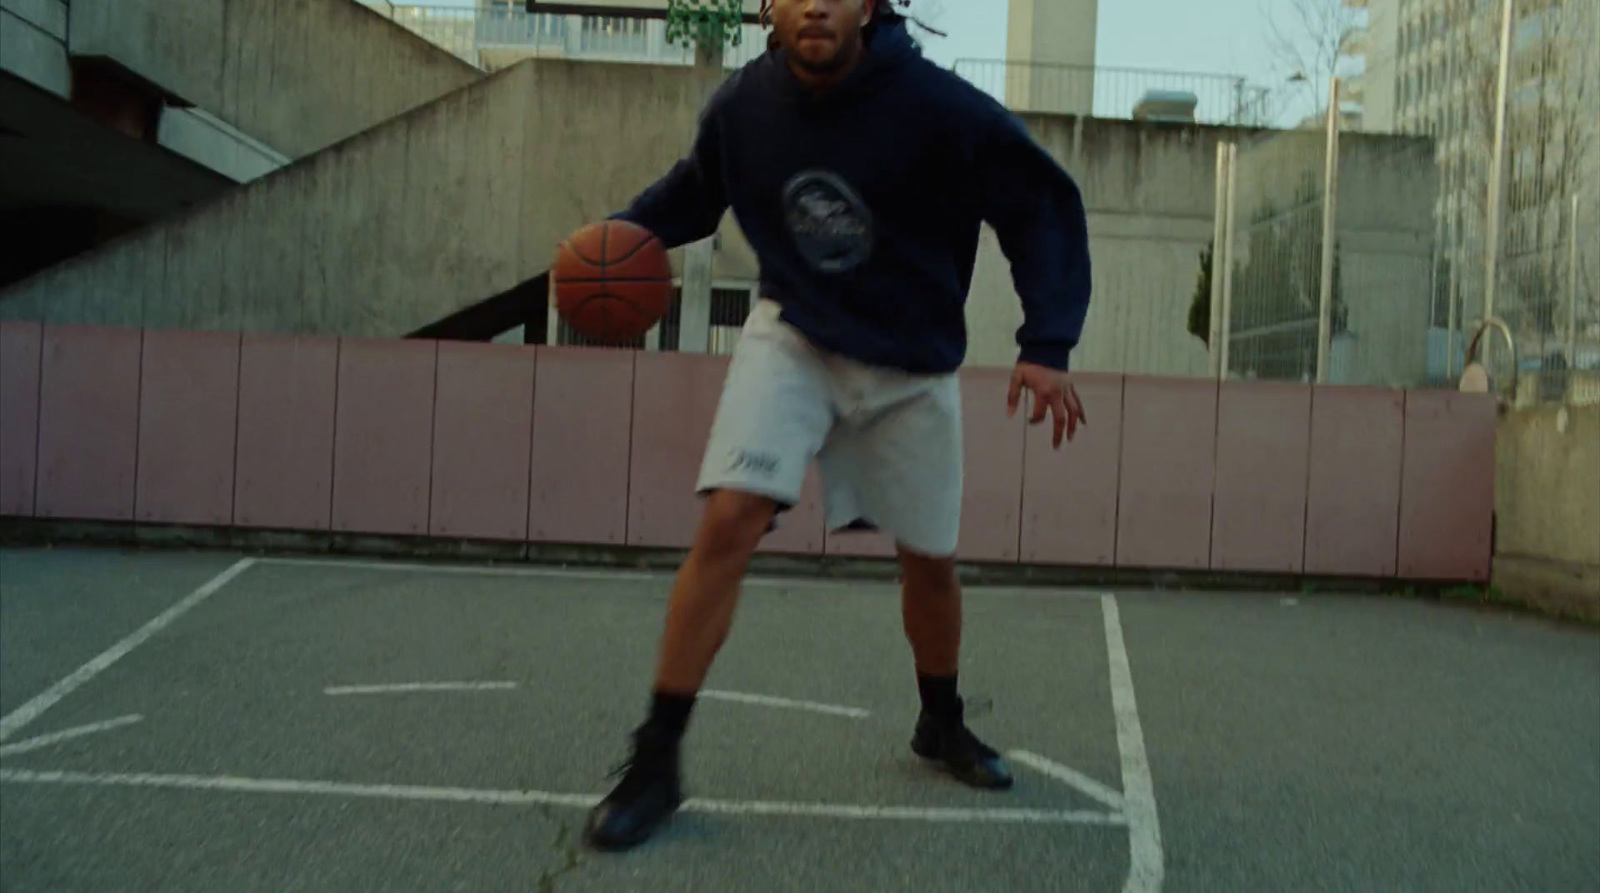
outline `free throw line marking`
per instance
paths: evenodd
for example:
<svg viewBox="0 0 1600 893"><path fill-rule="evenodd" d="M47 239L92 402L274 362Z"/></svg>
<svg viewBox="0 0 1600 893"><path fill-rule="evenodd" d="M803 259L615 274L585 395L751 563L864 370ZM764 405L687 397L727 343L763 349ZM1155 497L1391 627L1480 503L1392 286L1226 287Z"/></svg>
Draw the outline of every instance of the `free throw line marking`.
<svg viewBox="0 0 1600 893"><path fill-rule="evenodd" d="M0 747L0 757L15 755L45 748L63 741L107 731L142 721L142 715L132 714L100 722L74 727L8 744Z"/></svg>
<svg viewBox="0 0 1600 893"><path fill-rule="evenodd" d="M1112 698L1118 746L1121 757L1122 786L1130 844L1130 869L1123 893L1160 893L1164 878L1164 860L1150 768L1137 709L1130 666L1125 646L1117 601L1114 595L1105 594L1101 598L1107 644Z"/></svg>
<svg viewBox="0 0 1600 893"><path fill-rule="evenodd" d="M243 558L199 587L146 624L43 692L0 719L0 742L4 741L27 724L35 720L54 705L204 601L255 563L254 558Z"/></svg>
<svg viewBox="0 0 1600 893"><path fill-rule="evenodd" d="M1027 751L1013 750L1008 755L1015 761L1063 783L1087 795L1118 812L1126 810L1125 800L1122 795L1099 782L1071 768Z"/></svg>
<svg viewBox="0 0 1600 893"><path fill-rule="evenodd" d="M700 690L698 697L703 698L785 709L793 709L854 718L866 718L870 716L869 711L859 708L755 694L715 690Z"/></svg>
<svg viewBox="0 0 1600 893"><path fill-rule="evenodd" d="M517 683L512 681L490 681L486 682L430 682L337 686L325 688L324 693L330 696L360 695L402 693L471 692L503 690L509 690L517 688Z"/></svg>
<svg viewBox="0 0 1600 893"><path fill-rule="evenodd" d="M363 784L302 780L139 773L96 773L0 769L0 783L202 790L245 793L334 796L353 798L469 803L506 806L549 806L589 809L598 803L601 795L401 785ZM961 823L1064 824L1096 826L1120 826L1127 822L1122 815L1101 812L995 808L985 809L907 807L767 801L736 801L692 798L684 802L683 811L737 815Z"/></svg>
<svg viewBox="0 0 1600 893"><path fill-rule="evenodd" d="M648 571L569 569L552 567L456 564L431 564L397 561L369 561L338 559L263 557L259 564L320 569L496 577L515 577L600 582L658 583L671 580L670 569ZM884 580L855 580L844 578L752 576L742 582L747 587L780 588L821 588L825 589L896 588L898 584ZM1066 597L1098 600L1100 593L1076 589L1038 588L974 584L966 586L966 590L994 595Z"/></svg>

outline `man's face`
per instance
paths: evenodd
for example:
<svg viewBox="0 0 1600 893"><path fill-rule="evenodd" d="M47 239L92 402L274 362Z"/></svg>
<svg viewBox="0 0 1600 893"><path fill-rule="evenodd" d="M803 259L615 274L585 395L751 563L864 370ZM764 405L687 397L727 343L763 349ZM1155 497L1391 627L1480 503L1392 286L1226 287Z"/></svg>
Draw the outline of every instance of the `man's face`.
<svg viewBox="0 0 1600 893"><path fill-rule="evenodd" d="M773 9L774 33L793 64L807 73L825 77L843 70L856 60L862 44L862 29L871 16L874 0L776 0Z"/></svg>

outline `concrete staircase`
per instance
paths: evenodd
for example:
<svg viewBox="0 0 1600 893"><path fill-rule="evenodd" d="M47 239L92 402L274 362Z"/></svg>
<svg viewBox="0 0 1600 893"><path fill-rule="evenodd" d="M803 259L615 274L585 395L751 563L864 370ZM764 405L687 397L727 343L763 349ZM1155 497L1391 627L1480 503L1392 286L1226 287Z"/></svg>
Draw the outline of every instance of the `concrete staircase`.
<svg viewBox="0 0 1600 893"><path fill-rule="evenodd" d="M687 68L540 60L524 63L469 84L302 157L289 165L0 291L0 318L153 328L270 331L390 337L418 332L536 279L547 269L556 242L582 223L611 213L669 167L687 148L700 109L718 74Z"/></svg>

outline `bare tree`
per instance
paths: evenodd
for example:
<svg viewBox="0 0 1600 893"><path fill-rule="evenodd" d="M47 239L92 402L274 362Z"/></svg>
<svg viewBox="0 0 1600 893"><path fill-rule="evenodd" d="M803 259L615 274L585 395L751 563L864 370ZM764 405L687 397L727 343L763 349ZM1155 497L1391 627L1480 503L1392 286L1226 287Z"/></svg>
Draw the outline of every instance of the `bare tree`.
<svg viewBox="0 0 1600 893"><path fill-rule="evenodd" d="M1282 81L1275 91L1277 111L1298 99L1309 97L1311 107L1307 113L1314 113L1327 107L1331 78L1348 74L1354 66L1354 59L1349 51L1351 42L1366 22L1364 11L1348 6L1346 0L1261 0L1262 19L1267 45Z"/></svg>
<svg viewBox="0 0 1600 893"><path fill-rule="evenodd" d="M1595 53L1581 18L1585 0L1520 0L1514 25L1506 110L1505 179L1501 248L1501 301L1497 301L1497 315L1505 316L1519 338L1546 338L1561 329L1560 313L1573 275L1566 246L1571 232L1570 197L1583 185L1584 169L1600 126L1593 114ZM1459 190L1471 230L1481 233L1486 222L1489 196L1483 186L1492 160L1499 70L1500 13L1493 3L1470 24L1471 52L1462 58L1462 79L1469 87L1466 107L1445 111L1461 115L1453 128L1448 120L1435 131L1463 133L1464 153L1440 152L1448 189ZM1470 317L1473 304L1463 308Z"/></svg>

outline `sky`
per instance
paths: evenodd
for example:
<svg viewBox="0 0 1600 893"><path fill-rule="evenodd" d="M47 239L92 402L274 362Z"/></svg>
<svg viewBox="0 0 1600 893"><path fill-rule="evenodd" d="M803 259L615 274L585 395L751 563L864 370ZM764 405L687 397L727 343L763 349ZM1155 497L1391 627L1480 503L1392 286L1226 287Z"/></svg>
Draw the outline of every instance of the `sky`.
<svg viewBox="0 0 1600 893"><path fill-rule="evenodd" d="M1097 63L1102 66L1170 69L1219 74L1242 74L1258 80L1270 75L1270 54L1267 50L1264 29L1256 24L1263 4L1269 0L1100 0L1097 33ZM1006 54L1006 0L914 0L912 11L922 4L940 10L937 24L951 35L946 39L926 37L928 55L945 64L958 58L1003 59Z"/></svg>
<svg viewBox="0 0 1600 893"><path fill-rule="evenodd" d="M1254 86L1282 86L1285 74L1274 61L1262 12L1271 4L1285 25L1289 24L1290 0L1099 0L1096 65L1103 67L1142 68L1210 74L1243 76ZM947 67L962 58L998 60L1006 57L1006 0L913 0L912 12L922 5L937 12L935 26L949 34L946 39L919 33L926 55ZM1308 98L1304 114L1313 111Z"/></svg>

